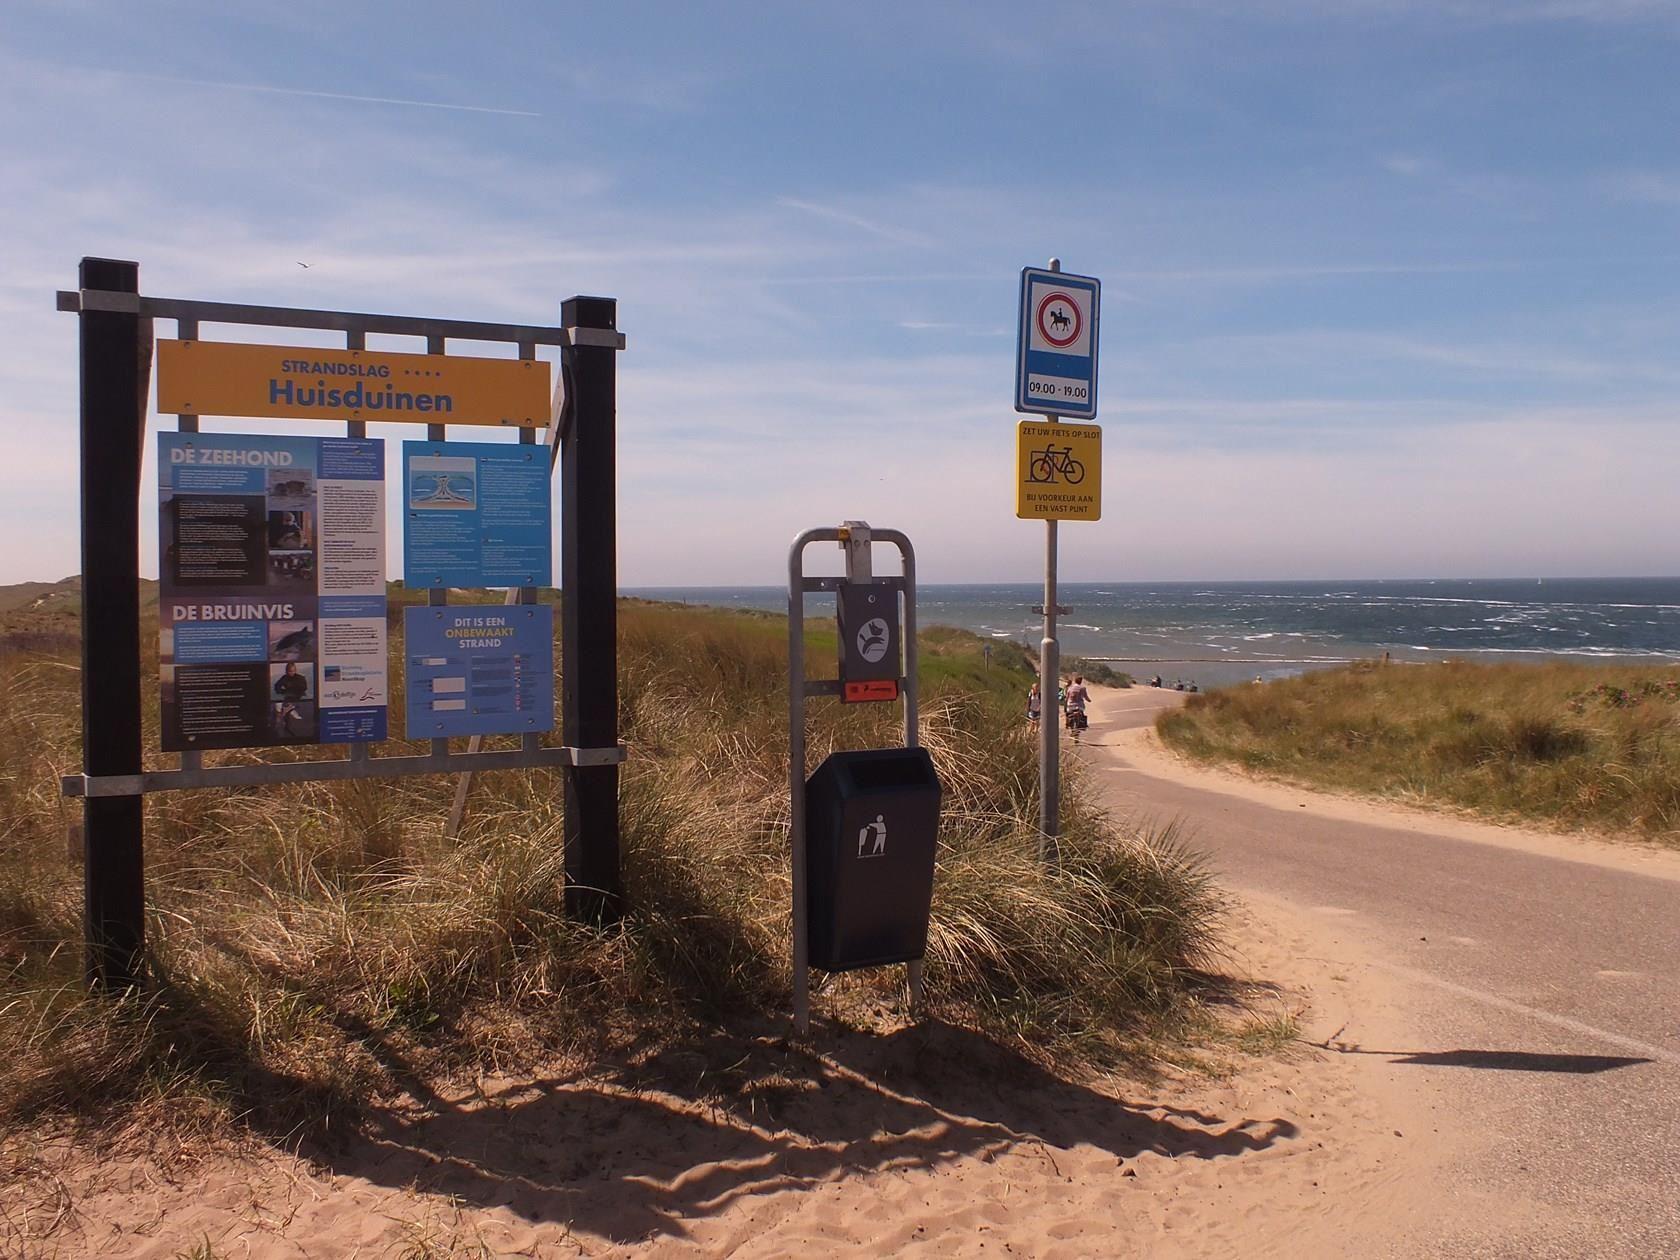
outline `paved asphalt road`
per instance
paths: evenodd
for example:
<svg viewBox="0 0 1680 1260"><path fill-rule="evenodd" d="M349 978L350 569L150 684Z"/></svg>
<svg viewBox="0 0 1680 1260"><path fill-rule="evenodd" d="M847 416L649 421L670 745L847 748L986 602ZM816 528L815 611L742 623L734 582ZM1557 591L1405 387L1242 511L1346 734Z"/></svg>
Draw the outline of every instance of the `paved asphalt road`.
<svg viewBox="0 0 1680 1260"><path fill-rule="evenodd" d="M1405 1084L1434 1098L1474 1136L1474 1156L1438 1170L1443 1195L1516 1205L1517 1222L1432 1233L1427 1222L1414 1222L1403 1232L1413 1240L1399 1254L1680 1257L1680 880L1438 834L1426 822L1371 825L1321 816L1309 792L1272 805L1150 774L1125 760L1092 759L1114 804L1162 819L1181 817L1228 887L1324 924L1316 936L1329 951L1339 938L1356 942L1392 980L1404 1012L1387 1026L1405 1028L1415 1044L1361 1046L1360 1052L1382 1051L1396 1073L1421 1073ZM1138 688L1093 705L1091 742L1102 745L1108 732L1150 724L1177 694ZM1360 1028L1351 1025L1340 1041L1362 1041Z"/></svg>

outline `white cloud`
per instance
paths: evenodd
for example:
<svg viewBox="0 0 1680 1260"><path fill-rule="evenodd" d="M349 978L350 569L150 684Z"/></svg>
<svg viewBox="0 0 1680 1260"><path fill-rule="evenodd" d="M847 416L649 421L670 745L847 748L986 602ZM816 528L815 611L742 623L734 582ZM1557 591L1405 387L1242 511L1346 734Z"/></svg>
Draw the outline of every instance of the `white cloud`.
<svg viewBox="0 0 1680 1260"><path fill-rule="evenodd" d="M846 225L895 244L923 247L931 244L931 238L920 232L877 221L832 205L827 205L808 200L784 196L776 199L777 206L794 209L820 218Z"/></svg>
<svg viewBox="0 0 1680 1260"><path fill-rule="evenodd" d="M1582 352L1578 334L1571 344L1523 343L1465 339L1434 339L1402 333L1326 328L1309 328L1200 338L1172 349L1187 357L1201 356L1229 365L1235 362L1276 368L1287 365L1324 378L1344 375L1347 369L1368 371L1384 363L1428 365L1458 373L1523 383L1541 379L1565 383L1680 388L1680 369L1667 358L1642 358L1625 351L1618 357L1596 357Z"/></svg>
<svg viewBox="0 0 1680 1260"><path fill-rule="evenodd" d="M1675 207L1680 207L1680 173L1653 171L1631 171L1607 177L1603 183L1613 197L1625 201Z"/></svg>
<svg viewBox="0 0 1680 1260"><path fill-rule="evenodd" d="M362 95L252 82L236 82L112 71L81 71L88 74L109 73L123 77L204 89L291 96L341 102L428 109L529 118L542 118L542 113L489 105Z"/></svg>
<svg viewBox="0 0 1680 1260"><path fill-rule="evenodd" d="M1431 169L1432 164L1428 159L1410 154L1397 153L1383 156L1380 160L1380 166L1391 173L1411 178L1419 176Z"/></svg>

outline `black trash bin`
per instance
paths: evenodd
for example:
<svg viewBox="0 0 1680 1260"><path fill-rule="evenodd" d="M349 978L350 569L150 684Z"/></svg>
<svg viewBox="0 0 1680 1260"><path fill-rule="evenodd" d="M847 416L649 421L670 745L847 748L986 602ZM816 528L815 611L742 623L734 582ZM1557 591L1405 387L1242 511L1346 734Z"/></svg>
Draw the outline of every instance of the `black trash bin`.
<svg viewBox="0 0 1680 1260"><path fill-rule="evenodd" d="M931 901L941 789L931 758L923 748L895 748L833 753L807 782L806 811L808 940L810 964L831 972L921 959L925 953Z"/></svg>

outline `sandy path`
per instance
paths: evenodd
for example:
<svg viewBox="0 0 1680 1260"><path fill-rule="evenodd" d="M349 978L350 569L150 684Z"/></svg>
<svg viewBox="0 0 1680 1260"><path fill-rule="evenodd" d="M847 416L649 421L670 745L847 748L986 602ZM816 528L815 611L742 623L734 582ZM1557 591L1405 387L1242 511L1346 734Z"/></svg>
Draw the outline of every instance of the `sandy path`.
<svg viewBox="0 0 1680 1260"><path fill-rule="evenodd" d="M1531 1256L1680 1256L1680 981L1671 962L1680 952L1680 853L1486 824L1369 801L1336 797L1184 763L1155 744L1147 727L1158 709L1178 698L1146 690L1101 696L1086 755L1108 801L1121 812L1183 819L1219 874L1268 925L1294 925L1306 956L1337 959L1346 978L1347 1023L1318 1023L1340 1054L1363 1063L1363 1079L1397 1106L1440 1116L1407 1205L1392 1216L1390 1238L1399 1255Z"/></svg>

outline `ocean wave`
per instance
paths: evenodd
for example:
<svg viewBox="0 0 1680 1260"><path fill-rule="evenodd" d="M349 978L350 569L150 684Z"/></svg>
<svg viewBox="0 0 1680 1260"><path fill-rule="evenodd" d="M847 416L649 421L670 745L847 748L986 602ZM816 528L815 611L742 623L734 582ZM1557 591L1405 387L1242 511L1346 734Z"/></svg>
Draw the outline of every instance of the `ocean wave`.
<svg viewBox="0 0 1680 1260"><path fill-rule="evenodd" d="M1680 652L1623 648L1550 648L1540 647L1518 648L1484 647L1461 647L1445 648L1422 645L1395 645L1406 650L1424 652L1450 652L1455 655L1500 654L1535 656L1576 656L1612 659L1680 660Z"/></svg>

